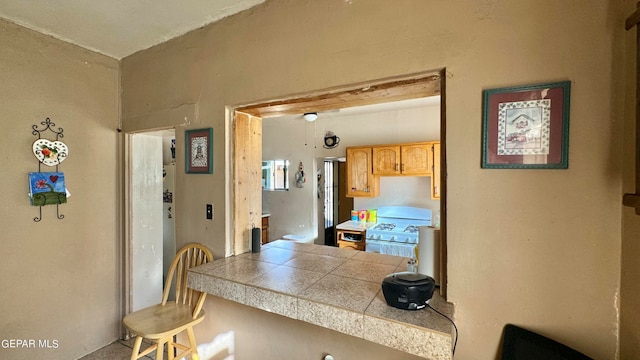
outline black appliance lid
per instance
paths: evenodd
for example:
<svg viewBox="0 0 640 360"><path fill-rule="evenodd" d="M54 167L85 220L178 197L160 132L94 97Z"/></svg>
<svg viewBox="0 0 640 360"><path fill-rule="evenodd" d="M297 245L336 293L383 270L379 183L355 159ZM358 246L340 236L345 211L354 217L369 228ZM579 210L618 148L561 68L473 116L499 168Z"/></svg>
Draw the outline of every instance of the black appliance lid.
<svg viewBox="0 0 640 360"><path fill-rule="evenodd" d="M423 283L430 277L426 275L418 273L412 272L400 272L393 274L393 277L400 283L407 285L411 285L415 283Z"/></svg>

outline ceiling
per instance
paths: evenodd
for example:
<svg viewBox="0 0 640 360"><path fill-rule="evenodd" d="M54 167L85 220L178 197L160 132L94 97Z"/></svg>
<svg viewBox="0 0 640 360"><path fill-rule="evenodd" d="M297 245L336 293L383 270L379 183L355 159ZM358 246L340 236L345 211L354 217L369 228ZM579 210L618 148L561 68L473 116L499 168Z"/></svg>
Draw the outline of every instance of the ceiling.
<svg viewBox="0 0 640 360"><path fill-rule="evenodd" d="M109 56L118 59L122 58L231 15L242 11L264 2L264 0L107 0L0 0L0 17L25 27Z"/></svg>
<svg viewBox="0 0 640 360"><path fill-rule="evenodd" d="M119 60L125 57L221 19L263 3L266 0L104 0L0 0L0 17L25 27L109 56ZM410 100L320 112L322 117L342 116L395 109L439 104L439 96Z"/></svg>

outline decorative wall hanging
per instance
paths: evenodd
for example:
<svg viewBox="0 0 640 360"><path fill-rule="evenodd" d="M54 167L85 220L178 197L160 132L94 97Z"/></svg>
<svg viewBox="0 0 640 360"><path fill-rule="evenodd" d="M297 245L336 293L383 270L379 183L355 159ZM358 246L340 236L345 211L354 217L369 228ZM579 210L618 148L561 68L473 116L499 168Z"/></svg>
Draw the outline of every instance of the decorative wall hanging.
<svg viewBox="0 0 640 360"><path fill-rule="evenodd" d="M58 139L64 137L62 128L54 129L55 124L48 118L39 123L45 127L42 129L38 129L38 125L32 125L32 134L38 137L32 146L32 151L38 162L38 171L29 173L30 199L32 206L39 206L39 216L35 217L34 221L39 222L42 218L42 206L49 205L56 205L57 219L63 219L64 215L60 214L59 209L59 205L67 202L67 198L69 194L65 184L65 178L63 173L58 171L58 165L68 157L69 151L68 146ZM42 133L48 130L55 134L55 140L50 140L42 138ZM51 167L55 166L55 172L41 172L41 164Z"/></svg>
<svg viewBox="0 0 640 360"><path fill-rule="evenodd" d="M30 186L31 202L33 206L55 205L65 203L67 202L66 190L64 178L64 174L61 172L31 172L29 175L29 182Z"/></svg>
<svg viewBox="0 0 640 360"><path fill-rule="evenodd" d="M306 176L304 172L304 167L302 163L300 161L298 171L295 175L295 179L296 187L301 188L303 188L306 181Z"/></svg>
<svg viewBox="0 0 640 360"><path fill-rule="evenodd" d="M186 155L185 169L186 173L203 174L213 174L213 128L204 128L206 129L190 130L185 131L185 157Z"/></svg>
<svg viewBox="0 0 640 360"><path fill-rule="evenodd" d="M328 149L332 149L336 147L339 143L340 142L340 138L336 136L333 132L329 131L327 131L324 138L324 143L323 147Z"/></svg>
<svg viewBox="0 0 640 360"><path fill-rule="evenodd" d="M552 169L568 169L569 116L570 106L570 81L560 82L516 87L485 90L483 94L484 113L483 124L482 168Z"/></svg>
<svg viewBox="0 0 640 360"><path fill-rule="evenodd" d="M57 141L52 142L46 139L38 139L33 143L32 150L35 156L39 161L45 165L50 166L55 166L59 164L67 158L68 154L68 147L63 142Z"/></svg>

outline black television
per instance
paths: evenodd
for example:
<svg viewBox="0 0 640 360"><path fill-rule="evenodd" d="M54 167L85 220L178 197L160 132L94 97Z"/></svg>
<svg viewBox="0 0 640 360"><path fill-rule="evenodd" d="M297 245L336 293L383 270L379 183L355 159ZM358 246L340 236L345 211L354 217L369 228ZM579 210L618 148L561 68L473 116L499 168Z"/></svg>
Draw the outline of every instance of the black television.
<svg viewBox="0 0 640 360"><path fill-rule="evenodd" d="M502 360L593 360L593 359L567 346L556 341L541 335L512 324L507 324L504 329L502 356Z"/></svg>

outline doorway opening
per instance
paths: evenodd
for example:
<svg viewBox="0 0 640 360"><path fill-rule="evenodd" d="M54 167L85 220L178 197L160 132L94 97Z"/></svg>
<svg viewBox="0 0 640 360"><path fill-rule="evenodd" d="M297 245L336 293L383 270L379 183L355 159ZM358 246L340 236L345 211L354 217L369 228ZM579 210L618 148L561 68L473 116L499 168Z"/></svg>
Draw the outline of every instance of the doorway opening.
<svg viewBox="0 0 640 360"><path fill-rule="evenodd" d="M259 174L262 158L262 119L267 118L316 112L321 112L375 104L388 103L404 100L440 96L440 177L440 204L441 244L440 262L441 266L441 292L446 298L446 201L447 197L446 186L446 146L445 69L437 71L411 75L399 78L385 79L338 89L330 89L296 96L283 100L275 100L236 108L231 112L233 116L228 117L228 127L232 132L231 137L232 145L228 161L233 169L233 174L231 179L233 199L229 204L228 213L235 217L229 229L231 234L235 254L248 251L250 242L250 224L259 222L261 210L260 181L250 181ZM323 216L326 211L320 211Z"/></svg>
<svg viewBox="0 0 640 360"><path fill-rule="evenodd" d="M334 198L335 189L334 168L333 161L324 160L324 173L318 175L318 197L324 199L323 204L323 219L324 239L323 244L331 246L335 246L335 215L338 203Z"/></svg>
<svg viewBox="0 0 640 360"><path fill-rule="evenodd" d="M128 303L128 313L155 304L161 299L168 268L176 252L174 192L175 176L175 129L147 131L127 135L130 158L130 165L126 171L129 201L127 201L128 207L127 243L130 251L126 268Z"/></svg>
<svg viewBox="0 0 640 360"><path fill-rule="evenodd" d="M349 220L351 212L353 208L353 198L346 196L346 164L345 159L321 159L324 164L323 170L318 179L319 197L322 201L322 208L319 213L322 217L322 221L319 223L323 226L319 230L319 235L323 233L323 237L319 242L329 246L337 246L336 237L336 225Z"/></svg>

